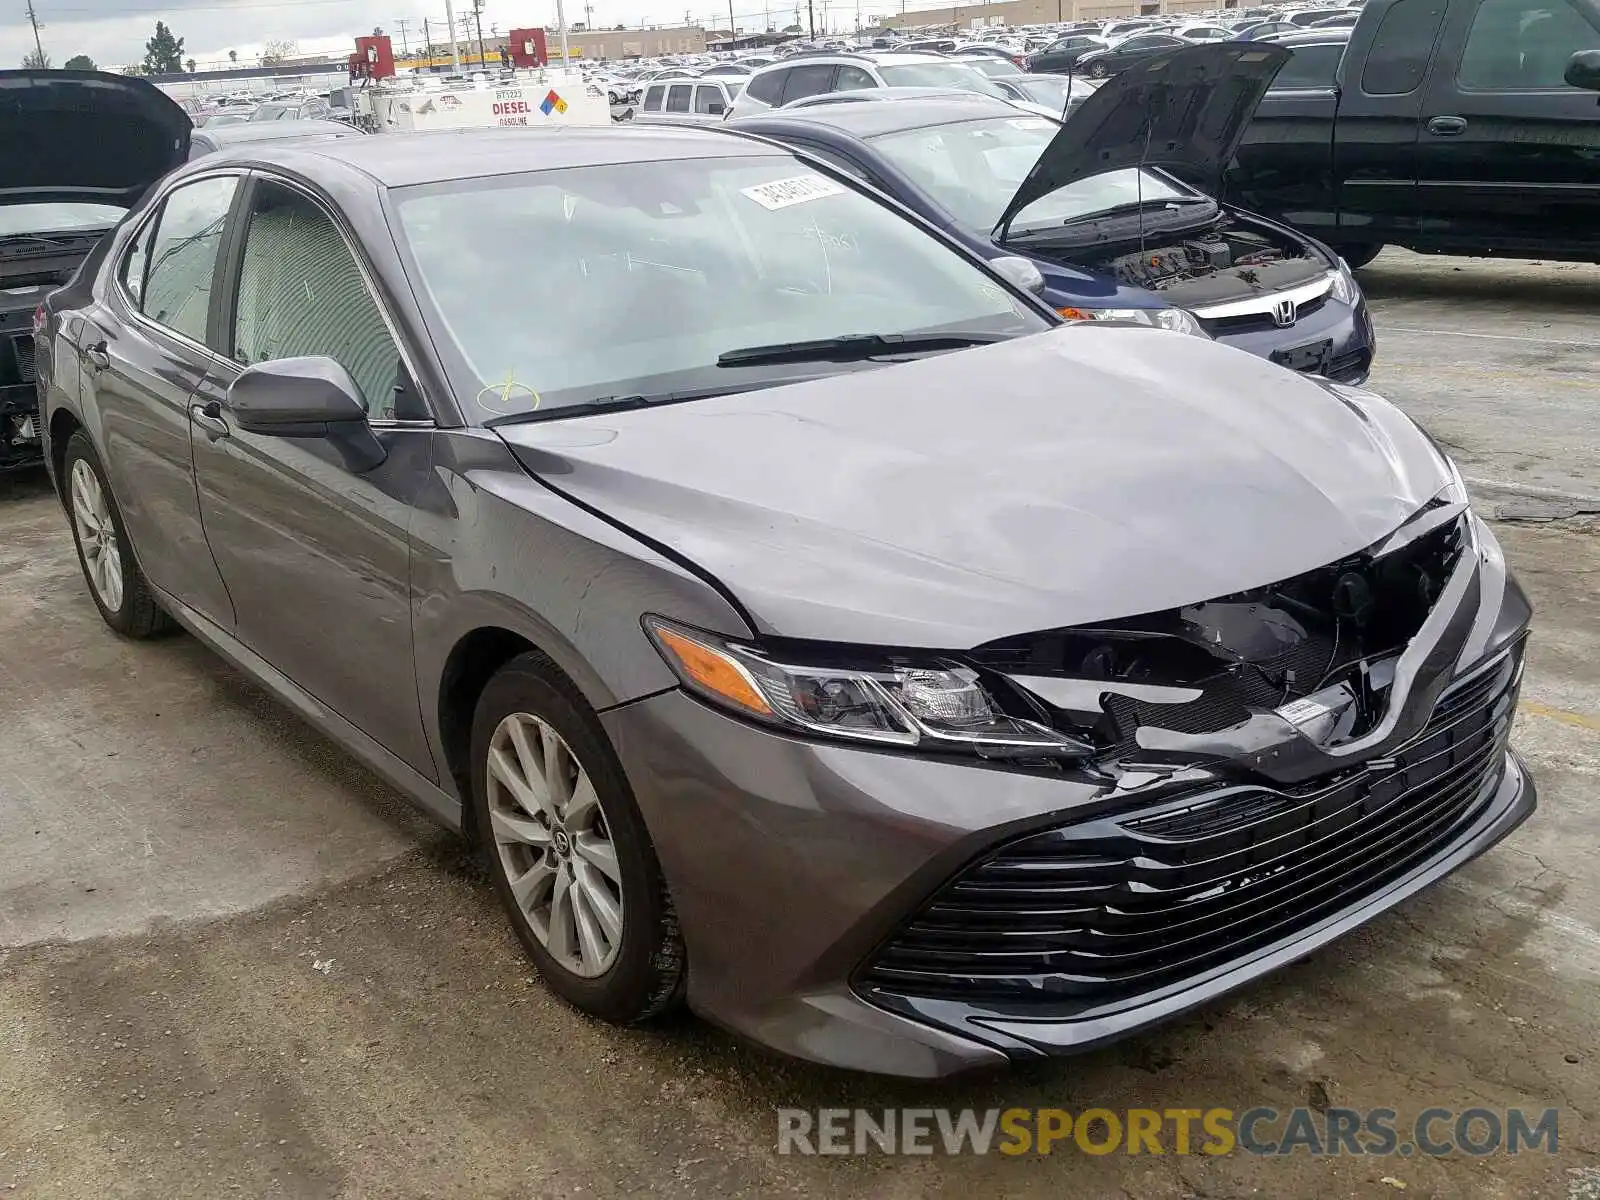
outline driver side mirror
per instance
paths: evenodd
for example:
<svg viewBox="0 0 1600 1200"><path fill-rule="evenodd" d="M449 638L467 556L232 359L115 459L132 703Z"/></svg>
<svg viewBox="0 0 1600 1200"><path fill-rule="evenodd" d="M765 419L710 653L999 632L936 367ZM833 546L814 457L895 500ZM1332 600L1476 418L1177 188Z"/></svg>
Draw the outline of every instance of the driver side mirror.
<svg viewBox="0 0 1600 1200"><path fill-rule="evenodd" d="M330 357L296 357L264 362L243 370L227 391L227 403L230 414L241 430L264 436L326 440L335 446L349 470L360 474L381 465L388 452L369 425L366 401L347 369Z"/></svg>
<svg viewBox="0 0 1600 1200"><path fill-rule="evenodd" d="M1003 255L990 260L989 265L998 274L1014 285L1035 295L1043 294L1046 286L1046 281L1036 265L1026 258L1012 255Z"/></svg>
<svg viewBox="0 0 1600 1200"><path fill-rule="evenodd" d="M1589 50L1575 53L1567 64L1564 75L1564 80L1568 85L1585 90L1600 91L1600 50Z"/></svg>

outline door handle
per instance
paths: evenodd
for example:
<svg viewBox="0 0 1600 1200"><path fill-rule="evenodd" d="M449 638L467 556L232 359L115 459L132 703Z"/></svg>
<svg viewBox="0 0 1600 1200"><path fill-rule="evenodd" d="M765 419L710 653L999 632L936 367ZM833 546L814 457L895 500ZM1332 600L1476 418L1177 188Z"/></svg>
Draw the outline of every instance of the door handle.
<svg viewBox="0 0 1600 1200"><path fill-rule="evenodd" d="M1468 127L1467 119L1457 116L1438 116L1429 120L1426 124L1426 128L1429 133L1438 136L1454 136L1464 133Z"/></svg>
<svg viewBox="0 0 1600 1200"><path fill-rule="evenodd" d="M203 404L194 404L189 408L192 421L205 432L211 442L230 436L230 430L222 415L222 405L217 401L213 400Z"/></svg>
<svg viewBox="0 0 1600 1200"><path fill-rule="evenodd" d="M83 353L92 370L97 372L109 368L110 362L106 341L102 340L84 347Z"/></svg>

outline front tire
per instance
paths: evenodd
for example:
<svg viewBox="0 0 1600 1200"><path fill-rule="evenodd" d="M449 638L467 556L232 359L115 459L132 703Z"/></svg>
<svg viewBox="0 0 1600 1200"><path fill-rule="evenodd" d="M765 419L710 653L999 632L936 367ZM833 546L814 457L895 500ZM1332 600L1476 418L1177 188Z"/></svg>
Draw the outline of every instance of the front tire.
<svg viewBox="0 0 1600 1200"><path fill-rule="evenodd" d="M106 624L123 635L140 640L165 632L174 627L170 617L160 608L134 557L122 516L88 436L80 429L68 439L63 467L68 514L80 563L91 595Z"/></svg>
<svg viewBox="0 0 1600 1200"><path fill-rule="evenodd" d="M1091 77L1097 79L1105 79L1108 73L1108 66L1102 61L1098 61L1091 62L1088 73Z"/></svg>
<svg viewBox="0 0 1600 1200"><path fill-rule="evenodd" d="M511 661L485 686L474 716L472 740L472 800L476 831L498 895L518 936L550 989L586 1013L620 1024L642 1021L672 1006L680 996L685 974L685 953L676 918L652 844L620 764L595 715L572 686L540 653L527 653Z"/></svg>
<svg viewBox="0 0 1600 1200"><path fill-rule="evenodd" d="M1384 244L1356 244L1344 246L1334 246L1335 250L1343 257L1350 268L1354 270L1362 268L1374 261L1384 248Z"/></svg>

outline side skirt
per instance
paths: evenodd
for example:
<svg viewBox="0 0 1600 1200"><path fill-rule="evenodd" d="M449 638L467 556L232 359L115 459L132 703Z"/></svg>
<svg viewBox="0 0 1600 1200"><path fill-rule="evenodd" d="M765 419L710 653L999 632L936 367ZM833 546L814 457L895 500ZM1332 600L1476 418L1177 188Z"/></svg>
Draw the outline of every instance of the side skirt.
<svg viewBox="0 0 1600 1200"><path fill-rule="evenodd" d="M463 808L461 802L438 787L238 641L232 634L165 592L153 587L161 606L188 631L267 690L320 733L342 746L361 762L400 791L432 819L454 832L462 832Z"/></svg>

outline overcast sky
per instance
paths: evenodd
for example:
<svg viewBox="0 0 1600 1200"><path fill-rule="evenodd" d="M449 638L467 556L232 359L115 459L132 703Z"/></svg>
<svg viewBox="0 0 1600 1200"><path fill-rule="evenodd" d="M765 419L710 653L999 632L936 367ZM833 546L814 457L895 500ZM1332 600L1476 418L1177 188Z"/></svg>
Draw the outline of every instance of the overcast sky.
<svg viewBox="0 0 1600 1200"><path fill-rule="evenodd" d="M229 48L238 51L240 63L252 61L268 38L294 39L303 53L353 49L351 39L380 26L400 44L399 18L407 18L407 40L418 45L424 17L432 21L436 41L443 39L445 0L237 0L232 4L217 0L35 0L44 49L56 66L75 54L86 53L105 69L143 60L144 46L158 18L167 22L175 35L184 39L184 57L225 64ZM728 0L592 0L592 21L598 26L681 23L687 8L697 23L727 25ZM555 0L487 0L482 17L486 36L493 24L503 32L514 25L555 23ZM25 0L0 0L0 67L15 67L34 44L25 13ZM741 30L762 29L768 13L779 28L794 20L795 0L773 0L770 10L756 0L734 0L734 16ZM855 0L829 0L830 25L839 30L855 27ZM584 21L583 0L564 0L568 22ZM823 0L815 0L819 28L823 27ZM471 0L459 0L457 16L469 8Z"/></svg>

